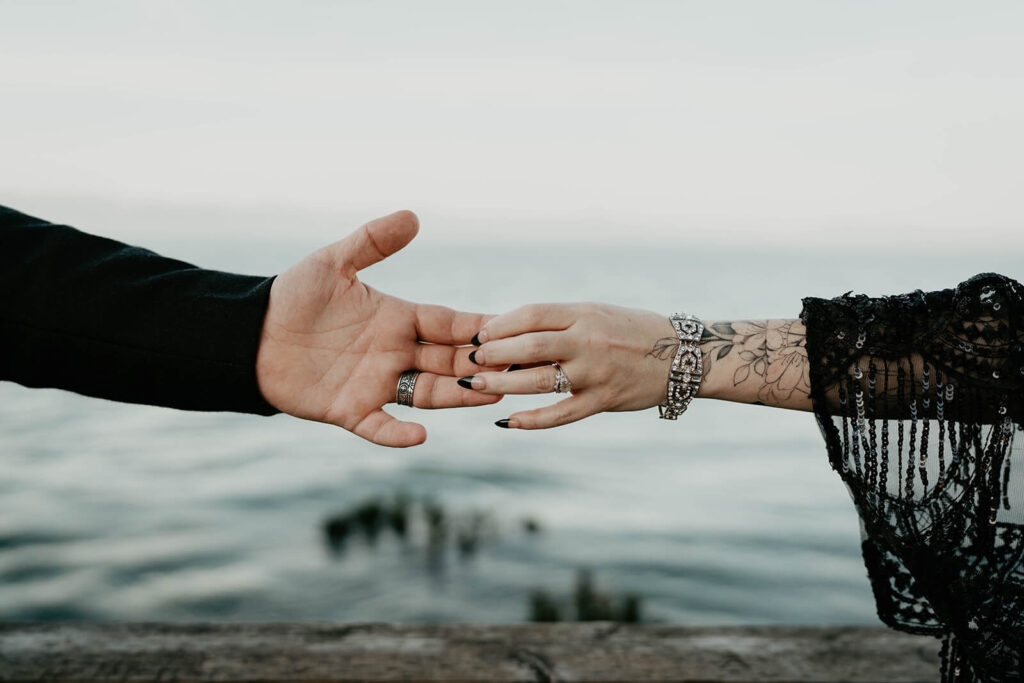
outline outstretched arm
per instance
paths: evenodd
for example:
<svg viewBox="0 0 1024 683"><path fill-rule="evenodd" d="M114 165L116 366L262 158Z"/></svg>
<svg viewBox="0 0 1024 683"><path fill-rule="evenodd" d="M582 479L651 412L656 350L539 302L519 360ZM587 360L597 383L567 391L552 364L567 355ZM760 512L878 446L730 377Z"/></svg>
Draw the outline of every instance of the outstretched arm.
<svg viewBox="0 0 1024 683"><path fill-rule="evenodd" d="M396 420L382 409L393 400L401 371L422 370L412 401L419 408L484 405L499 399L458 387L455 377L470 371L468 342L485 321L484 316L409 302L382 293L361 282L357 272L397 252L415 237L419 223L411 212L400 212L372 221L337 243L317 251L274 279L212 271L0 207L0 378L33 387L54 387L114 400L194 410L222 410L266 414L282 411L299 417L338 425L380 445L412 446L426 439L422 425Z"/></svg>
<svg viewBox="0 0 1024 683"><path fill-rule="evenodd" d="M482 344L473 356L477 362L495 365L513 363L535 365L512 373L479 372L463 381L484 394L510 394L551 393L555 374L551 361L559 362L573 385L573 395L553 405L512 414L502 426L526 429L546 428L566 424L603 411L622 411L648 409L664 401L668 373L678 342L667 317L651 312L593 303L530 305L490 320L476 338ZM701 345L705 374L698 396L801 410L811 410L806 343L803 324L798 320L707 321Z"/></svg>
<svg viewBox="0 0 1024 683"><path fill-rule="evenodd" d="M1007 277L986 272L949 289L878 297L844 295L833 299L805 298L800 319L738 320L706 320L700 347L704 364L704 378L697 396L865 419L963 419L990 424L1024 412L1021 387L1024 382L1024 287ZM476 338L483 343L473 358L481 362L532 364L526 371L498 374L484 371L462 381L483 393L551 393L556 371L549 363L558 361L573 385L573 395L552 406L513 414L501 426L535 429L563 425L602 411L640 410L660 404L665 398L668 371L678 343L668 317L646 311L590 303L530 305L488 321Z"/></svg>

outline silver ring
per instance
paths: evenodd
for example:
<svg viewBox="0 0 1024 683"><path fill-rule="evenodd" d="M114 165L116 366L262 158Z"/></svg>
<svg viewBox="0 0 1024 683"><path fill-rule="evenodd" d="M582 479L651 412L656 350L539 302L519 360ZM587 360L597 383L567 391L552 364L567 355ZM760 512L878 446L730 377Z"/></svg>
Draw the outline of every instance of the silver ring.
<svg viewBox="0 0 1024 683"><path fill-rule="evenodd" d="M554 363L555 373L555 377L553 391L556 393L566 393L572 391L572 385L564 371L558 363Z"/></svg>
<svg viewBox="0 0 1024 683"><path fill-rule="evenodd" d="M396 393L396 403L400 405L409 406L413 406L413 395L416 382L421 371L415 370L409 370L401 373L398 383Z"/></svg>

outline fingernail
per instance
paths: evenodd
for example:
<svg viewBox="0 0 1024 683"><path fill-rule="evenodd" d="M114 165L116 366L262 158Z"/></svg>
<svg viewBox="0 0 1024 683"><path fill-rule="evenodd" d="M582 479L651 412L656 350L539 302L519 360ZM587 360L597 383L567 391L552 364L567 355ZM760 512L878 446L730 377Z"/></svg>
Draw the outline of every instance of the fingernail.
<svg viewBox="0 0 1024 683"><path fill-rule="evenodd" d="M489 336L486 330L480 330L474 337L475 341L474 343L479 346L488 341Z"/></svg>
<svg viewBox="0 0 1024 683"><path fill-rule="evenodd" d="M479 333L476 333L471 340L471 344L475 346L480 346L481 342L479 338Z"/></svg>
<svg viewBox="0 0 1024 683"><path fill-rule="evenodd" d="M501 419L497 421L496 420L495 425L497 426L505 429L509 428L509 419Z"/></svg>
<svg viewBox="0 0 1024 683"><path fill-rule="evenodd" d="M507 369L508 372L514 371L521 370L522 366L519 364L511 364Z"/></svg>
<svg viewBox="0 0 1024 683"><path fill-rule="evenodd" d="M476 360L476 357L477 351L474 351L469 354L469 360L474 363L477 364L482 364Z"/></svg>
<svg viewBox="0 0 1024 683"><path fill-rule="evenodd" d="M473 389L472 384L473 376L467 376L457 380L457 383L461 386L467 389Z"/></svg>

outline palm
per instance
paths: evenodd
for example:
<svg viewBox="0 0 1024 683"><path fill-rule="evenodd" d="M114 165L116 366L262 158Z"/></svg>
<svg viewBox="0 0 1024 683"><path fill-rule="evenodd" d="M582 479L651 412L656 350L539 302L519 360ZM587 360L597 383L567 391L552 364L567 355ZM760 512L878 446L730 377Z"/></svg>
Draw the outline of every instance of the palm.
<svg viewBox="0 0 1024 683"><path fill-rule="evenodd" d="M392 400L400 373L409 369L422 369L414 398L417 407L443 407L488 404L497 400L459 387L454 377L472 372L476 367L468 359L469 349L463 348L483 323L483 316L456 312L442 307L417 305L382 293L360 282L356 272L396 251L409 242L417 231L415 216L404 211L368 224L345 240L315 252L278 277L273 284L256 367L262 393L273 406L294 416L335 424L377 443L394 446L416 445L426 438L422 425L398 421L381 409Z"/></svg>

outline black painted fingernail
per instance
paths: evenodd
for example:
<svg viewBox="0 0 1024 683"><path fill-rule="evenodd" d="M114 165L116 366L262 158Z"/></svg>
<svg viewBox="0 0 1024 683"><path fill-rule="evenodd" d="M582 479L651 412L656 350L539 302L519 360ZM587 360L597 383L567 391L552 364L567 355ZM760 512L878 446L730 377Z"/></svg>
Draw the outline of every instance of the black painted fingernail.
<svg viewBox="0 0 1024 683"><path fill-rule="evenodd" d="M472 389L471 383L474 376L467 376L457 380L457 383L461 386L467 389Z"/></svg>
<svg viewBox="0 0 1024 683"><path fill-rule="evenodd" d="M521 370L522 366L519 364L511 364L507 369L507 371L514 371Z"/></svg>
<svg viewBox="0 0 1024 683"><path fill-rule="evenodd" d="M480 346L481 344L480 340L479 339L479 333L476 333L471 340L471 344L475 346Z"/></svg>
<svg viewBox="0 0 1024 683"><path fill-rule="evenodd" d="M495 425L497 426L505 429L509 428L509 419L501 419L497 421L496 420Z"/></svg>
<svg viewBox="0 0 1024 683"><path fill-rule="evenodd" d="M475 357L476 355L476 351L474 351L469 354L469 360L474 363L478 364Z"/></svg>

